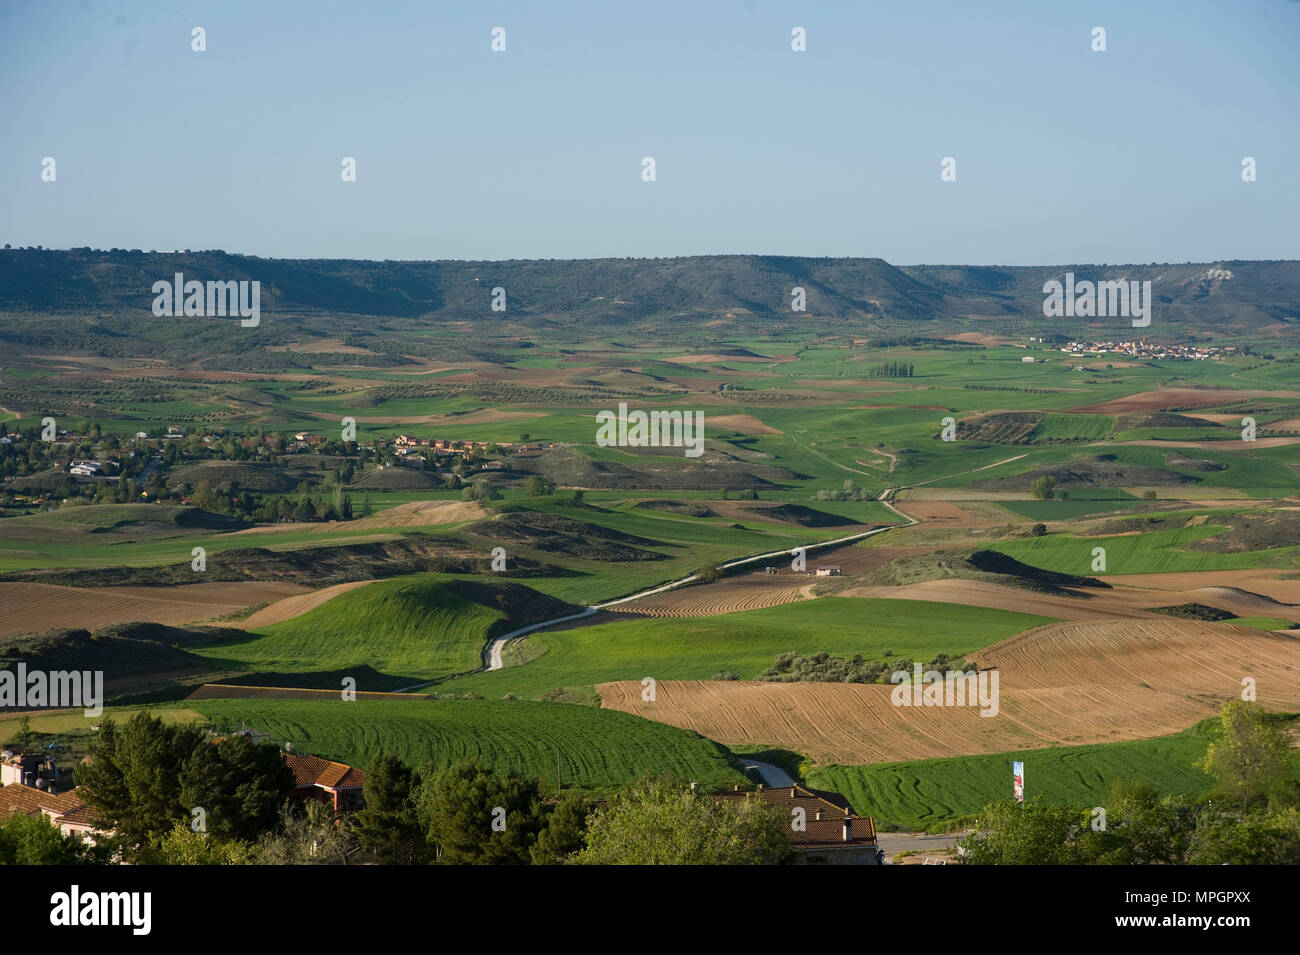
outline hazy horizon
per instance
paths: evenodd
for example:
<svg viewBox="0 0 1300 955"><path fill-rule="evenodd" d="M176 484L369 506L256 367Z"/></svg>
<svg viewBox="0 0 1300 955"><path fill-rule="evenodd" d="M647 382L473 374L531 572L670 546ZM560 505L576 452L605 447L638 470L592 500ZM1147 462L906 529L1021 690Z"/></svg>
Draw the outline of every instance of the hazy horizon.
<svg viewBox="0 0 1300 955"><path fill-rule="evenodd" d="M1300 65L1300 3L1279 0L1054 6L1009 1L991 10L955 2L915 3L901 9L747 0L704 6L576 3L548 11L510 2L470 12L405 1L369 8L333 0L308 7L71 1L0 6L0 120L9 134L0 146L0 241L22 246L212 249L265 257L476 261L753 255L882 259L893 264L1015 265L1300 259ZM505 28L506 52L491 51L493 27ZM343 157L356 159L356 181L341 181ZM1243 157L1257 162L1257 181L1241 180ZM791 50L793 28L806 29L806 52ZM956 181L939 177L944 157L956 159ZM645 156L655 157L656 182L640 177ZM1106 52L1092 50L1094 27L1106 29ZM56 181L42 181L44 158L57 161ZM205 29L206 51L191 49L194 27Z"/></svg>

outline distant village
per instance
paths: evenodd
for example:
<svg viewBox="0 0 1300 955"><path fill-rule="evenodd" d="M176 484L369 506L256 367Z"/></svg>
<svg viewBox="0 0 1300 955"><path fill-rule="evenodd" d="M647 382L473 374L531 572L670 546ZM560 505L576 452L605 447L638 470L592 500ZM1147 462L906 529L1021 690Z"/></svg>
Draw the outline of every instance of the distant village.
<svg viewBox="0 0 1300 955"><path fill-rule="evenodd" d="M420 467L425 467L430 457L437 456L457 457L468 460L497 455L534 455L554 447L552 443L502 442L424 438L404 433L392 438L381 438L368 442L369 446L381 452L390 452L394 460L378 465L382 469L393 464ZM316 451L327 439L322 435L310 432L296 432L292 442L285 446L286 453L307 453ZM500 470L505 466L501 460L479 461L483 470Z"/></svg>
<svg viewBox="0 0 1300 955"><path fill-rule="evenodd" d="M1172 343L1154 343L1142 339L1135 341L1071 341L1059 347L1061 353L1075 356L1114 355L1129 359L1191 360L1224 359L1238 355L1238 349L1234 346L1215 346ZM1046 343L1044 338L1030 338L1030 343Z"/></svg>
<svg viewBox="0 0 1300 955"><path fill-rule="evenodd" d="M178 424L118 435L82 422L73 431L59 427L52 440L45 440L33 426L0 435L0 506L49 506L73 497L104 504L171 500L251 520L301 520L352 519L348 491L370 489L352 485L360 471L408 468L424 472L450 490L464 490L468 496L490 492L471 478L485 473L518 471L510 462L535 458L556 445L532 440L525 434L516 442L422 438L410 433L345 442L339 430L290 432L234 431L220 427ZM308 458L296 491L244 488L214 472L210 481L199 476L195 486L169 478L176 468L202 461L256 462L287 465L295 454Z"/></svg>

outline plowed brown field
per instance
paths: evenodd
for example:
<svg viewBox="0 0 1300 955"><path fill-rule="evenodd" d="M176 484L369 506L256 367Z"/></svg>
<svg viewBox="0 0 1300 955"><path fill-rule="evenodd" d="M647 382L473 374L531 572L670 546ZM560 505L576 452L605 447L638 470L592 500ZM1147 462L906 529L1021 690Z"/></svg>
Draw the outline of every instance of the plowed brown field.
<svg viewBox="0 0 1300 955"><path fill-rule="evenodd" d="M749 414L710 415L708 422L712 427L744 433L774 435L783 433Z"/></svg>
<svg viewBox="0 0 1300 955"><path fill-rule="evenodd" d="M804 592L809 585L809 578L799 575L788 584L778 585L762 580L772 581L772 577L765 575L684 588L659 594L619 606L623 613L654 617L702 617L751 610L794 602L812 596Z"/></svg>
<svg viewBox="0 0 1300 955"><path fill-rule="evenodd" d="M420 526L433 526L477 520L487 516L485 509L475 502L427 500L401 504L381 511L369 517L359 518L345 523L327 522L304 525L296 523L262 525L233 532L230 536L288 533L301 534L305 532L323 534L336 533L340 531L379 530ZM349 542L360 542L362 537L349 537ZM388 535L375 535L375 539L388 539Z"/></svg>
<svg viewBox="0 0 1300 955"><path fill-rule="evenodd" d="M1250 578L1220 576L1243 572L1229 572L1141 576L1183 577L1185 584L1196 583L1209 585L1182 590L1130 585L1129 578L1111 578L1117 586L1110 590L1079 588L1070 591L1078 597L1061 596L966 579L933 580L896 587L857 587L841 592L838 596L921 600L1031 613L1065 620L1086 621L1141 618L1168 619L1150 612L1154 608L1195 602L1226 610L1239 616L1272 616L1300 623L1300 580L1261 580L1260 572L1246 571ZM1262 591L1245 592L1247 587L1261 585L1281 596L1259 596Z"/></svg>
<svg viewBox="0 0 1300 955"><path fill-rule="evenodd" d="M322 605L340 594L375 581L352 581L292 596L279 600L254 613L238 624L242 629L253 630L287 620L305 613Z"/></svg>
<svg viewBox="0 0 1300 955"><path fill-rule="evenodd" d="M997 752L1015 749L1139 739L1177 732L1215 713L1223 702L1240 697L1243 677L1256 680L1258 699L1266 707L1293 711L1300 707L1300 638L1230 625L1161 619L1053 624L1021 634L971 656L982 667L997 667L1000 681L997 716L983 717L977 707L895 707L889 685L659 681L655 702L642 702L639 681L599 684L602 705L697 732L726 744L760 743L790 748L820 761L854 764Z"/></svg>
<svg viewBox="0 0 1300 955"><path fill-rule="evenodd" d="M1232 389L1161 388L1098 403L1064 409L1070 412L1114 415L1184 408L1211 407L1251 398L1269 396L1300 397L1300 391L1268 391Z"/></svg>
<svg viewBox="0 0 1300 955"><path fill-rule="evenodd" d="M0 618L0 633L40 632L51 628L84 628L92 630L116 623L144 621L175 625L231 614L245 608L300 593L305 589L299 585L283 582L241 581L160 587L127 586L119 587L81 588L22 582L0 582L0 604L12 611Z"/></svg>
<svg viewBox="0 0 1300 955"><path fill-rule="evenodd" d="M934 501L917 500L913 501L899 502L899 509L908 515L930 524L951 527L971 527L994 523L988 518L982 517L948 501Z"/></svg>

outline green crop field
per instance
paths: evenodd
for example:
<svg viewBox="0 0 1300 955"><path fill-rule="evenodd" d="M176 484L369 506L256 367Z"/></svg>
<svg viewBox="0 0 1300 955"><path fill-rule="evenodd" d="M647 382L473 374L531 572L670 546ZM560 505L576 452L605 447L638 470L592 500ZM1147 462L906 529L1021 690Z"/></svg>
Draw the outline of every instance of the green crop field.
<svg viewBox="0 0 1300 955"><path fill-rule="evenodd" d="M1092 439L1099 440L1109 436L1115 422L1112 417L1100 415L1047 413L1028 436L1028 440L1079 440Z"/></svg>
<svg viewBox="0 0 1300 955"><path fill-rule="evenodd" d="M479 756L498 772L513 771L553 782L558 768L564 785L599 788L630 784L644 774L672 774L709 788L724 788L744 780L730 765L726 750L693 732L670 727L616 711L564 704L515 701L383 701L333 702L282 700L214 700L193 703L193 708L213 721L259 729L279 742L291 741L296 750L364 767L375 755L391 752L413 766L430 763L443 767L463 758Z"/></svg>
<svg viewBox="0 0 1300 955"><path fill-rule="evenodd" d="M807 784L843 793L860 813L873 815L879 828L940 831L963 823L990 802L1010 800L1012 787L1011 764L1014 759L1025 762L1026 797L1042 796L1047 803L1080 807L1103 806L1115 781L1149 780L1160 793L1200 797L1209 791L1214 780L1196 765L1217 731L1217 720L1207 720L1181 733L1145 740L861 766L825 766L809 769ZM1300 773L1300 753L1294 753L1293 762Z"/></svg>
<svg viewBox="0 0 1300 955"><path fill-rule="evenodd" d="M1185 550L1182 545L1212 537L1223 530L1223 526L1207 525L1104 537L1078 537L1063 533L1049 534L1043 537L991 542L989 547L1036 567L1064 573L1085 574L1102 572L1092 570L1093 549L1101 546L1105 551L1105 574L1135 574L1242 569L1258 567L1300 568L1300 556L1295 545L1256 551L1225 553Z"/></svg>
<svg viewBox="0 0 1300 955"><path fill-rule="evenodd" d="M494 700L509 692L528 699L558 688L587 690L596 683L652 677L661 680L706 680L726 669L743 679L756 679L782 652L828 652L834 656L884 659L888 649L895 659L931 659L940 652L955 657L1003 640L1024 630L1054 621L1040 616L964 606L959 626L937 611L934 603L904 600L826 597L768 608L701 618L650 618L595 625L528 636L513 659L529 661L513 667L508 653L505 669L462 677L438 686L439 691L476 692Z"/></svg>

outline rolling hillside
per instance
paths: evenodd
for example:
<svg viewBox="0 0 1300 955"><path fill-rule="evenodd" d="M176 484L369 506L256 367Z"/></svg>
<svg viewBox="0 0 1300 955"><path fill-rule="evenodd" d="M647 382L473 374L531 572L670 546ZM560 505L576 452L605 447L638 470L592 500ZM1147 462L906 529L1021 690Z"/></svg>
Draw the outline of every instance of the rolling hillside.
<svg viewBox="0 0 1300 955"><path fill-rule="evenodd" d="M390 683L415 683L471 671L481 665L483 648L490 635L535 621L574 612L580 609L517 584L450 580L437 575L419 574L375 583L342 594L301 616L266 627L248 642L211 649L206 655L225 666L284 674L330 673L367 666L389 678L372 687L359 678L357 689L391 689ZM310 679L297 685L314 686Z"/></svg>

